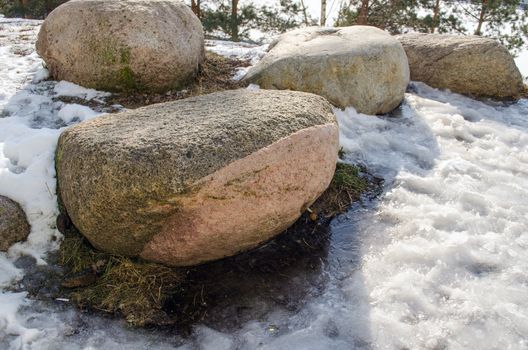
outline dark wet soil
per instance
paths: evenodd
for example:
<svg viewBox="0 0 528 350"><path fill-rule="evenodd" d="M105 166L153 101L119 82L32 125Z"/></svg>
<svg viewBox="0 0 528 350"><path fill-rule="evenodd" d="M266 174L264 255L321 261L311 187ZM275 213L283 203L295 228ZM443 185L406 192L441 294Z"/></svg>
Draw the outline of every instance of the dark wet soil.
<svg viewBox="0 0 528 350"><path fill-rule="evenodd" d="M339 221L339 225L347 225L345 214L332 217L323 217L314 221L306 211L295 224L283 233L267 243L257 248L239 255L189 269L186 281L182 286L183 293L169 301L166 306L167 312L178 320L178 328L184 334L190 331L190 327L198 322L229 332L252 320L262 318L271 310L281 309L287 312L295 312L301 309L308 301L324 292L329 275L325 270L326 262L332 240L332 225ZM353 198L354 202L349 204L347 209L354 210L371 201L381 193L382 180L363 173L368 179L370 185L360 198Z"/></svg>

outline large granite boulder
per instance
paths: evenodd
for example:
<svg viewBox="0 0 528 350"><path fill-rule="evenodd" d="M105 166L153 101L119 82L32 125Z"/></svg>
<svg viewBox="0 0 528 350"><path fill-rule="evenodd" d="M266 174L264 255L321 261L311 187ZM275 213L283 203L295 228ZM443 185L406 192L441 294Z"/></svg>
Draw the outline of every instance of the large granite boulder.
<svg viewBox="0 0 528 350"><path fill-rule="evenodd" d="M39 33L37 44L37 52L44 60L53 78L57 80L67 80L87 87L110 91L145 90L160 91L182 87L195 76L204 57L204 34L200 21L184 3L178 0L72 0L56 8L45 20Z"/></svg>
<svg viewBox="0 0 528 350"><path fill-rule="evenodd" d="M286 89L309 92L323 96L335 105L342 108L352 106L359 112L369 114L382 114L391 111L401 103L409 80L409 70L406 55L400 43L382 30L367 26L353 26L338 28L328 28L312 27L295 30L282 35L270 45L269 51L261 61L246 74L244 81L257 84L266 89Z"/></svg>
<svg viewBox="0 0 528 350"><path fill-rule="evenodd" d="M7 251L12 244L26 239L30 232L30 225L29 225L25 214L19 204L8 198L0 195L0 251Z"/></svg>
<svg viewBox="0 0 528 350"><path fill-rule="evenodd" d="M501 99L518 97L523 92L523 80L513 58L505 47L495 40L478 36L467 36L436 34L427 34L414 33L396 36L402 44L408 56L411 75L411 79L424 82L430 86L472 96L492 97Z"/></svg>
<svg viewBox="0 0 528 350"><path fill-rule="evenodd" d="M256 246L286 229L309 207L329 185L334 172L338 148L338 127L330 105L324 98L302 92L233 90L156 105L116 114L101 116L67 129L60 137L56 154L57 176L61 199L73 223L95 247L111 253L138 257L172 266L197 264L231 255Z"/></svg>

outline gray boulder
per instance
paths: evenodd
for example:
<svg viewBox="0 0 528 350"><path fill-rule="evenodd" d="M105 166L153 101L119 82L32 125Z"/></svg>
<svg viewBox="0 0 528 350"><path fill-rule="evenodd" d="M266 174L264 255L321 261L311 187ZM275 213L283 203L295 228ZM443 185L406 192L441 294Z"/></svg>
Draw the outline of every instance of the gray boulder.
<svg viewBox="0 0 528 350"><path fill-rule="evenodd" d="M286 89L309 92L323 96L336 106L341 107L353 106L357 111L368 114L382 114L391 111L401 103L409 80L409 70L406 55L400 43L388 34L377 28L365 26L353 26L338 28L326 28L312 27L295 30L282 35L271 45L268 53L255 67L251 68L245 77L244 81L257 84L266 89Z"/></svg>
<svg viewBox="0 0 528 350"><path fill-rule="evenodd" d="M468 36L414 33L396 36L402 44L408 57L412 80L421 81L435 88L448 89L455 92L472 96L492 97L501 99L518 97L523 90L523 82L522 77L512 57L506 48L494 40L477 36Z"/></svg>
<svg viewBox="0 0 528 350"><path fill-rule="evenodd" d="M338 127L330 105L323 97L299 92L234 90L150 106L117 114L102 116L69 128L60 136L56 156L57 175L61 199L73 223L95 247L111 253L138 257L170 265L192 265L227 256L254 247L286 229L314 202L330 183L335 168L338 146Z"/></svg>
<svg viewBox="0 0 528 350"><path fill-rule="evenodd" d="M0 196L0 251L7 251L12 244L26 239L30 232L30 226L27 220L24 212L18 203L4 196Z"/></svg>
<svg viewBox="0 0 528 350"><path fill-rule="evenodd" d="M110 91L145 90L160 91L183 87L195 76L204 57L204 35L200 21L183 2L176 0L72 0L56 8L45 20L38 35L37 52L44 60L53 78L57 80L67 80L87 87Z"/></svg>

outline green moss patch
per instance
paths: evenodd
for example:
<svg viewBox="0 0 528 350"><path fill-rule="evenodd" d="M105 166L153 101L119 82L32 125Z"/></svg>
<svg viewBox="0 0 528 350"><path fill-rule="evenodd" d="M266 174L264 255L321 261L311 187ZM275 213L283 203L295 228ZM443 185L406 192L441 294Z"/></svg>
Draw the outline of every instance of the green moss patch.
<svg viewBox="0 0 528 350"><path fill-rule="evenodd" d="M360 175L362 171L358 166L342 163L337 163L334 176L328 188L318 199L310 209L313 213L312 217L321 216L328 218L344 212L351 204L359 199L361 194L367 190L369 183L365 177Z"/></svg>
<svg viewBox="0 0 528 350"><path fill-rule="evenodd" d="M128 66L123 66L125 67L121 68L117 74L116 80L121 88L125 91L129 91L136 90L140 89L140 87L136 80L134 73L130 67Z"/></svg>
<svg viewBox="0 0 528 350"><path fill-rule="evenodd" d="M129 48L121 48L120 51L120 62L123 64L129 64L130 62L131 57L131 53Z"/></svg>

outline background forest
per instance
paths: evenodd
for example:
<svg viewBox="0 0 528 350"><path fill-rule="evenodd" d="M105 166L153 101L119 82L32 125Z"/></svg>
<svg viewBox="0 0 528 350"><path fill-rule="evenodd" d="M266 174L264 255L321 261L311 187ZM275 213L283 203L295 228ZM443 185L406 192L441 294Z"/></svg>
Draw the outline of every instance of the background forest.
<svg viewBox="0 0 528 350"><path fill-rule="evenodd" d="M470 35L482 35L498 39L514 53L526 46L528 33L527 0L324 0L320 1L322 16L313 17L308 8L308 4L318 0L268 0L262 1L240 0L186 0L201 21L207 34L211 37L241 41L260 41L264 38L298 27L322 24L338 26L347 26L356 24L371 25L384 29L394 34L408 31L450 33L456 33ZM65 0L0 0L0 12L8 17L18 17L42 19ZM326 18L329 11L337 14Z"/></svg>

